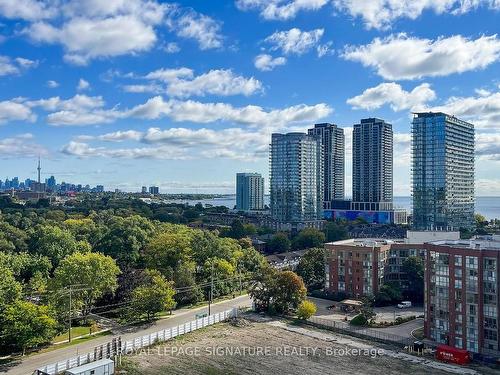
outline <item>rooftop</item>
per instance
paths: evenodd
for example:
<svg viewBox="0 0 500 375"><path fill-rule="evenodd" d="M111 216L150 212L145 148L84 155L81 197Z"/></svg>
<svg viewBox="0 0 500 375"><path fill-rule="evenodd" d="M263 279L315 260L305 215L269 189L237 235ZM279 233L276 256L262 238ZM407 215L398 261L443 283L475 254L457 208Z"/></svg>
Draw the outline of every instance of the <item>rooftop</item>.
<svg viewBox="0 0 500 375"><path fill-rule="evenodd" d="M401 244L402 240L393 240L377 238L354 238L350 239L327 243L327 245L342 245L346 246L365 247L379 247L384 245L388 245L400 242Z"/></svg>
<svg viewBox="0 0 500 375"><path fill-rule="evenodd" d="M429 242L434 245L442 246L446 246L456 248L470 249L485 250L500 250L500 236L496 235L491 236L480 236L473 239L465 240L441 240Z"/></svg>

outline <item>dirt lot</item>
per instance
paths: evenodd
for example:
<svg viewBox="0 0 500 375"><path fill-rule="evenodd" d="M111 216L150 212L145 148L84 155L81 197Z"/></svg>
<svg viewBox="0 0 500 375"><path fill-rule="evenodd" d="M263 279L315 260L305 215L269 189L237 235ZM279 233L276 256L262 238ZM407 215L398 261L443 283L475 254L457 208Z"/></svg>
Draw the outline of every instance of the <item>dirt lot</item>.
<svg viewBox="0 0 500 375"><path fill-rule="evenodd" d="M358 341L326 331L287 325L281 322L257 322L240 319L237 323L224 323L187 334L165 344L123 358L122 364L126 374L131 375L196 374L260 374L264 375L271 374L323 375L328 373L349 374L436 374L448 374L449 372L420 363L416 363L411 359L394 358L401 354L387 349L385 353L377 352L382 347L377 344ZM472 374L483 373L470 370L463 372L458 369L459 374ZM357 349L358 353L351 350Z"/></svg>

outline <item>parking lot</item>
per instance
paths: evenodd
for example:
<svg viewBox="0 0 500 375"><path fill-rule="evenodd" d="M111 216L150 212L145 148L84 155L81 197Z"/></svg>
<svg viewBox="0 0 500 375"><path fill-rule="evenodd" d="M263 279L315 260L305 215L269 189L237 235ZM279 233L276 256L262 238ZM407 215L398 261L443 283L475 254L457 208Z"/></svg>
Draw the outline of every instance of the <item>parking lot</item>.
<svg viewBox="0 0 500 375"><path fill-rule="evenodd" d="M322 318L340 321L348 321L354 317L357 313L345 313L340 311L338 302L322 299L312 297L308 297L309 300L315 303L317 307L317 311L315 315ZM423 315L423 306L413 306L409 308L400 309L395 306L388 306L384 307L375 307L374 312L376 313L375 322L392 322L399 317L417 316L418 317ZM376 328L384 331L402 336L410 337L413 330L423 326L423 319L417 319L400 325L381 328ZM329 308L334 304L335 308Z"/></svg>

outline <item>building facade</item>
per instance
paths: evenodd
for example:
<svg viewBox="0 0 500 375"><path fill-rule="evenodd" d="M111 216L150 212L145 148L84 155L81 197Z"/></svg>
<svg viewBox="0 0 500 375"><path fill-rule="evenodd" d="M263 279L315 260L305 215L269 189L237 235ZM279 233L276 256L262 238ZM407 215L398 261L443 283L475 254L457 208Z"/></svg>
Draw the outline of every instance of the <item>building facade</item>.
<svg viewBox="0 0 500 375"><path fill-rule="evenodd" d="M323 205L324 209L330 209L332 200L340 200L344 199L345 191L345 139L343 129L334 124L328 123L314 124L314 128L308 130L308 134L319 137L321 141L323 149L323 165L324 169L323 180Z"/></svg>
<svg viewBox="0 0 500 375"><path fill-rule="evenodd" d="M390 244L388 241L373 239L351 239L349 240L339 241L325 244L326 254L326 283L325 288L332 293L344 293L350 296L358 298L367 295L373 295L377 293L383 282L385 264L389 254Z"/></svg>
<svg viewBox="0 0 500 375"><path fill-rule="evenodd" d="M159 193L159 187L157 186L150 186L149 189L149 193L152 195L158 195Z"/></svg>
<svg viewBox="0 0 500 375"><path fill-rule="evenodd" d="M412 188L413 192L413 224L416 229L440 229L457 230L461 228L471 228L474 224L474 125L443 113L416 113L413 122L412 130L413 178Z"/></svg>
<svg viewBox="0 0 500 375"><path fill-rule="evenodd" d="M499 336L499 292L500 238L494 237L473 240L437 241L426 244L425 301L425 322L424 329L426 337L440 343L478 353L500 355Z"/></svg>
<svg viewBox="0 0 500 375"><path fill-rule="evenodd" d="M270 148L270 202L271 216L277 223L286 223L293 230L308 226L319 226L323 216L323 161L321 140L316 136L301 133L275 134L272 137Z"/></svg>
<svg viewBox="0 0 500 375"><path fill-rule="evenodd" d="M355 124L353 128L353 153L352 157L353 163L353 179L352 183L353 195L353 210L385 210L392 209L393 195L393 136L392 125L387 123L383 120L375 118L361 119L360 124Z"/></svg>
<svg viewBox="0 0 500 375"><path fill-rule="evenodd" d="M237 173L236 178L236 209L241 211L264 210L264 179L259 173Z"/></svg>

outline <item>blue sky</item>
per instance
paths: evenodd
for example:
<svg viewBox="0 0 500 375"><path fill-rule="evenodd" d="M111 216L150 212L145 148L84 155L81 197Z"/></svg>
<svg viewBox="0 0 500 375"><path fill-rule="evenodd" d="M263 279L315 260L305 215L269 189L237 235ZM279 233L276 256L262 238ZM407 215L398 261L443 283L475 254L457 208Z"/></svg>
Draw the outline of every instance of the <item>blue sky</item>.
<svg viewBox="0 0 500 375"><path fill-rule="evenodd" d="M477 125L476 195L500 195L500 34L500 2L496 0L371 0L248 0L163 2L152 0L63 1L55 0L0 0L0 180L8 177L35 178L37 155L43 156L43 178L54 174L58 180L135 191L143 185L160 185L162 192L233 192L236 171L257 171L268 177L268 145L271 132L302 131L316 122L333 122L346 129L346 184L350 193L351 167L351 128L360 118L377 116L393 124L395 135L395 195L410 195L410 111L443 110Z"/></svg>

